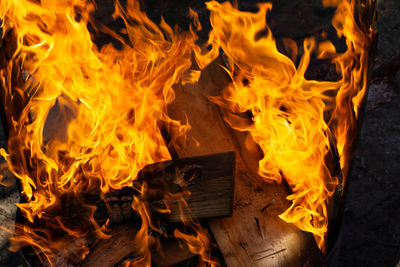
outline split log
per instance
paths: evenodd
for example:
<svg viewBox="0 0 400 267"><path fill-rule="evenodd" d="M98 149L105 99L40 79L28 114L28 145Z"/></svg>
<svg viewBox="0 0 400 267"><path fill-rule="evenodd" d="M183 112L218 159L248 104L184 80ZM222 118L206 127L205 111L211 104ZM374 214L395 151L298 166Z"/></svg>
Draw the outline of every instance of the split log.
<svg viewBox="0 0 400 267"><path fill-rule="evenodd" d="M112 228L112 236L109 238L100 240L95 244L91 248L90 253L86 256L84 262L79 266L86 267L98 266L107 267L112 267L121 265L124 259L132 258L133 259L140 259L138 255L135 255L135 252L139 251L141 244L137 244L134 240L137 230L130 226L126 225L123 225ZM153 237L149 239L150 246L155 245L155 241Z"/></svg>
<svg viewBox="0 0 400 267"><path fill-rule="evenodd" d="M188 135L188 145L175 148L180 157L186 157L234 150L237 156L236 161L234 203L232 217L228 218L210 220L209 224L221 251L228 266L292 266L321 265L320 253L312 235L301 231L291 224L286 223L277 216L289 207L290 203L285 199L288 194L284 185L268 184L257 174L259 156L249 152L243 145L246 138L246 133L234 132L223 120L218 106L208 100L208 96L214 96L219 95L221 89L230 81L225 72L220 66L224 64L220 58L218 61L208 66L202 73L199 83L194 85L190 84L175 88L176 100L168 108L169 113L172 118L184 121L188 119L192 128Z"/></svg>
<svg viewBox="0 0 400 267"><path fill-rule="evenodd" d="M183 218L188 220L194 217L201 219L206 219L231 216L232 212L234 171L235 163L235 156L233 152L228 152L204 156L179 159L152 164L147 166L140 171L138 175L138 179L134 181L133 188L126 188L107 194L104 199L108 214L112 223L121 223L133 216L133 211L131 207L132 200L132 196L138 192L134 188L140 188L145 182L147 188L146 197L149 202L150 206L156 209L169 207L172 212L162 215L162 223L172 223L181 222ZM186 192L185 200L188 207L180 207L177 201L165 199L165 194L169 193L173 195ZM98 197L98 195L93 195L93 197ZM92 203L89 199L87 203Z"/></svg>

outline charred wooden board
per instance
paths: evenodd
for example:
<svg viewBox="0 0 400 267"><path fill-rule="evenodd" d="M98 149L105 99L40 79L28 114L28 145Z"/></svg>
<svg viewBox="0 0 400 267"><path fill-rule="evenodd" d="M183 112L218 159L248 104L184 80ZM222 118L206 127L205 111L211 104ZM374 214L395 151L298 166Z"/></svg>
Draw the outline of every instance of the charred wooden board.
<svg viewBox="0 0 400 267"><path fill-rule="evenodd" d="M134 196L141 198L148 203L153 216L159 218L162 224L181 222L183 218L189 220L194 217L198 219L206 219L231 216L233 208L233 193L235 165L235 152L227 152L205 156L185 158L151 164L142 169L139 173L137 179L133 182L133 186L110 192L103 197L100 192L94 191L77 195L72 193L62 195L60 199L61 205L47 211L54 216L59 216L71 228L82 227L82 219L90 213L90 206L97 207L94 217L102 225L108 218L112 224L119 224L134 220L137 215L131 207ZM170 213L157 213L157 210L169 208ZM146 186L145 194L140 193L142 186ZM187 206L181 206L186 202Z"/></svg>
<svg viewBox="0 0 400 267"><path fill-rule="evenodd" d="M200 219L206 219L231 216L232 212L235 158L234 152L229 152L204 156L185 158L151 164L142 169L139 173L132 188L127 188L106 194L103 205L97 195L93 195L92 198L96 198L95 202L86 198L89 203L97 203L97 206L101 206L98 213L103 213L103 218L106 212L112 223L121 223L133 217L134 213L131 207L133 195L137 195L142 186L146 185L145 195L139 197L145 197L149 204L151 209L155 211L159 209L170 209L170 213L162 214L157 215L157 211L153 214L161 219L162 223L170 223L181 222L183 218L189 220L194 217ZM181 197L185 200L187 206L182 206Z"/></svg>
<svg viewBox="0 0 400 267"><path fill-rule="evenodd" d="M149 201L154 204L157 202L162 205L166 205L171 207L171 213L165 216L166 221L171 222L179 222L183 219L190 219L193 217L205 219L231 216L232 212L234 171L235 165L235 152L228 152L205 156L185 158L148 165L139 174L137 182L146 181L148 187ZM178 207L178 203L173 201L169 203L163 196L166 192L174 194L187 192L185 199L188 207Z"/></svg>

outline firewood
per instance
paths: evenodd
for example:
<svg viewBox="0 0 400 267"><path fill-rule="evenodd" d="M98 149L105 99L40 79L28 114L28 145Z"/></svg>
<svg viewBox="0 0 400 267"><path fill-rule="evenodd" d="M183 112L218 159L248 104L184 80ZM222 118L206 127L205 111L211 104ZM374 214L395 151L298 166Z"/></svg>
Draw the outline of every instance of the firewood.
<svg viewBox="0 0 400 267"><path fill-rule="evenodd" d="M134 239L136 233L141 224L141 220L131 207L133 196L145 198L149 204L155 224L164 229L164 235L173 236L174 223L194 218L203 219L231 216L232 212L233 190L233 180L235 161L235 154L230 152L205 156L186 158L156 163L146 166L139 174L132 187L127 187L110 193L101 198L101 194L63 195L60 200L61 205L47 211L55 216L59 216L65 226L74 229L89 227L91 225L82 225L82 218L89 215L90 211L87 205L97 206L95 218L98 222L105 222L107 218L111 219L108 233L111 237L107 239L97 239L94 233L75 239L66 235L60 239L68 245L68 250L62 251L51 260L59 264L70 263L74 265L80 263L79 252L83 244L89 248L90 252L86 257L82 266L93 266L101 260L103 266L114 266L125 258L134 257L138 249ZM161 249L152 243L152 256L157 266L169 266L194 256L187 247L179 245L176 240L162 238L161 243ZM179 194L184 192L187 207L181 207L171 198L168 203L164 198L165 194ZM28 262L37 262L35 253L26 253ZM168 206L172 212L168 214L157 213L157 208L166 208ZM142 195L138 193L140 186L147 185L146 195ZM150 236L150 241L155 242L154 237Z"/></svg>
<svg viewBox="0 0 400 267"><path fill-rule="evenodd" d="M113 228L111 237L107 239L102 239L97 242L91 249L89 254L85 258L81 266L86 267L97 266L110 267L117 266L124 258L129 257L138 257L134 254L139 250L141 245L134 242L134 238L138 230L127 225L122 225ZM153 246L155 241L153 237L149 239L150 246Z"/></svg>
<svg viewBox="0 0 400 267"><path fill-rule="evenodd" d="M77 218L78 225L82 214L82 202L97 207L95 218L101 222L105 222L108 217L113 224L123 223L133 218L136 214L131 207L133 196L145 197L149 204L150 208L154 211L153 215L157 217L164 223L173 223L180 222L184 219L189 220L193 217L200 219L205 219L231 216L232 212L233 192L233 179L235 163L235 156L233 152L228 152L204 156L185 158L151 164L142 169L131 187L125 187L119 190L113 191L100 198L100 192L82 194L80 202L76 199L76 195L72 196L65 195L62 199L63 205L61 216L66 217L70 224L74 221L73 217ZM171 197L167 200L165 196L183 194L188 207L180 207L178 200ZM155 210L169 208L171 212L166 214L158 214ZM140 196L138 192L145 183L147 189L144 196Z"/></svg>
<svg viewBox="0 0 400 267"><path fill-rule="evenodd" d="M301 231L291 224L286 223L277 216L285 210L290 204L286 199L287 193L285 186L267 183L257 174L259 155L250 152L243 144L248 137L246 133L236 132L227 125L221 115L221 111L217 105L208 100L208 96L218 96L220 91L230 81L222 67L223 61L219 58L204 70L198 84L180 86L175 88L176 100L168 108L171 118L183 120L189 119L192 128L188 135L188 143L184 146L175 148L180 157L185 157L230 151L236 151L235 191L232 217L227 218L210 220L209 224L214 236L228 266L251 266L255 264L262 266L285 266L320 265L320 253L312 235ZM263 257L272 253L276 253L269 257ZM270 203L274 203L265 209L264 209ZM189 100L191 104L187 106Z"/></svg>
<svg viewBox="0 0 400 267"><path fill-rule="evenodd" d="M181 209L177 206L177 203L165 203L172 207L171 212L165 216L166 221L171 222L179 222L183 219L190 219L193 217L200 219L206 219L220 217L226 217L232 215L233 189L233 180L235 161L235 154L231 152L202 156L179 159L158 163L145 167L139 174L138 182L146 181L149 192L153 196L148 196L150 202L165 202L161 195L166 192L174 194L185 191L189 194L185 199L189 209L185 208Z"/></svg>

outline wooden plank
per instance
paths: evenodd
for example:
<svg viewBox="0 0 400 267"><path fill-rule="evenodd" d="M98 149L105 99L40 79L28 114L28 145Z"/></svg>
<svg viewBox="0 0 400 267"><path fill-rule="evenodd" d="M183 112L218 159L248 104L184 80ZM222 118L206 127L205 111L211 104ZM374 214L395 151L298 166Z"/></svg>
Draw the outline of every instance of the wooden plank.
<svg viewBox="0 0 400 267"><path fill-rule="evenodd" d="M229 80L222 68L222 60L219 59L204 70L198 84L191 84L175 88L176 100L167 108L171 117L186 122L186 116L192 127L188 135L188 142L186 146L175 147L179 157L186 157L234 150L236 154L235 187L233 212L232 217L228 218L209 220L210 227L228 266L232 267L253 266L289 266L320 265L320 253L312 235L301 231L294 226L283 221L277 215L283 212L291 204L285 199L288 194L284 185L268 184L257 174L258 164L258 153L251 153L244 145L247 135L243 133L234 132L224 121L221 116L221 112L217 105L209 101L208 96L216 96Z"/></svg>
<svg viewBox="0 0 400 267"><path fill-rule="evenodd" d="M235 163L235 156L234 152L228 152L204 156L179 159L148 165L139 173L138 182L146 181L149 189L149 201L153 203L159 201L165 203L164 194L168 192L173 194L185 191L189 193L185 198L189 210L185 207L181 207L175 202L166 203L171 207L171 213L165 216L165 220L169 222L179 222L183 219L191 219L193 216L199 219L205 219L231 216L232 212L234 171Z"/></svg>
<svg viewBox="0 0 400 267"><path fill-rule="evenodd" d="M94 218L100 222L104 222L109 217L112 224L119 224L134 219L136 214L131 207L134 195L146 198L153 216L159 218L163 224L181 222L183 218L189 220L193 217L200 219L206 219L231 216L232 212L235 157L234 152L228 152L204 156L178 159L148 165L139 172L138 179L134 181L133 187L125 187L119 190L108 193L101 200L99 192L91 192L80 195L83 201L78 201L75 195L64 195L61 199L62 204L61 215L59 209L55 210L58 216L61 216L72 225L81 223L81 217L88 208L82 206L81 202L98 207ZM157 209L165 209L168 206L172 213L163 214L157 213ZM145 196L139 196L140 187L146 182ZM180 200L182 194L188 206L182 206ZM172 197L165 199L166 194L178 196L176 198Z"/></svg>

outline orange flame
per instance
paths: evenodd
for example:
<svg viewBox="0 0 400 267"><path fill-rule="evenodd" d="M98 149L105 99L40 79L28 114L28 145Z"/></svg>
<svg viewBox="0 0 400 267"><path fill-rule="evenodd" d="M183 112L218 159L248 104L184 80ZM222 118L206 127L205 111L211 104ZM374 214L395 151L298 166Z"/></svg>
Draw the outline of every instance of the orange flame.
<svg viewBox="0 0 400 267"><path fill-rule="evenodd" d="M9 99L13 98L13 85L10 80L14 62L21 63L25 82L21 90L30 98L20 118L13 118L8 145L8 154L3 148L0 152L7 160L11 171L20 180L23 193L27 201L18 205L24 216L33 226L19 226L13 246L30 244L51 263L54 256L62 251L63 242L51 238L50 229L60 229L77 239L93 231L101 238L106 238L107 223L100 226L94 218L96 207L83 203L85 227L74 227L66 223L56 212L62 207L62 198L72 196L78 203L82 192L106 193L132 184L139 172L146 164L171 159L160 132L160 124L166 125L183 137L190 126L168 118L166 106L174 100L173 84L197 81L200 72L191 70L191 52L195 53L198 67L205 68L223 50L228 61L226 70L233 81L220 97L210 98L228 111L225 120L236 130L249 132L248 149L253 150L256 143L264 153L259 163L259 173L266 181L287 182L293 193L287 197L293 203L280 217L305 231L313 233L320 248L324 250L324 241L328 225L327 204L340 181L324 160L331 150L339 150L342 173L347 174L351 145L355 138L357 116L366 91L368 50L372 34L371 29L361 29L354 18L356 1L322 0L325 6L338 6L333 22L338 34L346 38L347 51L340 55L329 41L318 42L312 38L304 39L304 53L297 67L290 58L279 52L266 20L267 13L273 6L269 3L260 4L258 13L241 12L228 3L208 2L212 30L207 44L211 44L211 50L203 49L195 45L196 38L195 31L201 27L196 14L191 10L195 30L185 33L170 27L163 19L159 25L151 21L140 9L138 1L128 0L126 7L116 2L113 17L122 19L125 26L120 35L105 26L95 24L90 14L96 9L92 2L83 0L42 1L24 0L0 1L0 15L3 37L10 29L16 34L17 46L6 68L0 70L0 78L4 92ZM139 261L131 264L150 266L151 258L147 230L153 227L146 203L135 196L132 207L142 218L141 228L133 239L142 244ZM341 77L338 81L309 81L305 77L312 55L331 59ZM191 235L175 230L175 237L186 241L192 252L199 254L204 263L215 265L209 256L207 233L195 222L190 223L196 234ZM94 45L88 25L111 36L121 44L122 48L117 50L112 44L105 44L101 49ZM88 251L84 242L78 245L83 259ZM46 221L45 228L34 228L36 220ZM245 119L239 114L251 111L251 120Z"/></svg>
<svg viewBox="0 0 400 267"><path fill-rule="evenodd" d="M255 13L239 11L227 2L221 4L215 1L207 2L207 7L211 12L210 18L212 27L207 45L212 45L211 52L205 53L196 50L199 66L205 66L219 53L215 52L222 49L227 59L227 71L233 83L225 89L221 97L213 97L212 100L229 112L224 119L236 130L249 132L251 139L246 144L248 149L255 152L254 142L263 150L263 156L259 163L259 174L268 181L281 182L284 178L293 192L287 197L293 204L279 217L286 221L293 223L300 229L313 233L320 248L324 251L324 241L328 225L328 216L327 205L339 182L325 162L326 155L333 149L331 139L332 131L341 159L341 168L346 174L349 160L344 148L353 142L357 129L355 121L366 90L368 49L372 32L361 31L353 17L355 4L340 0L333 22L339 36L345 36L348 49L343 55L336 53L334 46L327 40L318 44L313 38L304 39L304 53L297 67L291 59L278 51L275 41L266 22L267 13L273 6L269 3L258 4L259 11ZM312 55L318 48L320 57L330 57L342 78L335 82L307 80L305 76ZM239 115L251 111L251 121ZM323 1L327 5L336 5L338 1ZM334 112L330 112L332 104Z"/></svg>
<svg viewBox="0 0 400 267"><path fill-rule="evenodd" d="M126 38L120 36L104 26L94 25L97 29L110 35L121 43L122 49L115 49L112 44L106 44L100 49L93 44L88 27L91 22L90 14L96 8L92 2L83 0L43 1L14 0L1 2L0 7L3 34L13 29L18 42L12 59L20 59L25 76L24 92L30 99L20 119L14 122L9 139L8 153L2 148L1 153L7 160L11 171L21 181L22 191L27 201L18 205L23 214L32 224L40 218L49 229L38 229L26 226L20 228L14 240L22 245L28 244L36 247L50 263L53 256L63 247L50 238L50 229L62 229L72 236L81 236L95 230L101 238L106 238L102 231L105 226L99 226L93 217L96 207L84 204L87 211L82 219L90 222L88 226L71 228L59 217L55 220L53 210L62 209L61 197L72 193L75 200L83 192L98 192L102 194L131 185L139 172L146 164L171 159L159 129L161 123L175 130L182 137L190 126L171 120L167 115L166 106L174 100L173 85L181 81L185 75L190 77L191 47L196 38L193 34L182 32L167 25L163 19L159 26L151 21L140 9L138 1L128 0L125 8L117 0L113 16L124 21L125 27L122 31ZM151 224L142 203L136 199L132 207L142 216L142 227L135 238L148 249L146 228ZM12 99L12 86L7 80L9 73L2 71L1 80L7 97ZM150 255L142 250L144 265L150 265Z"/></svg>

